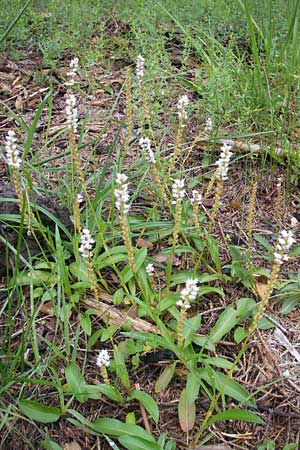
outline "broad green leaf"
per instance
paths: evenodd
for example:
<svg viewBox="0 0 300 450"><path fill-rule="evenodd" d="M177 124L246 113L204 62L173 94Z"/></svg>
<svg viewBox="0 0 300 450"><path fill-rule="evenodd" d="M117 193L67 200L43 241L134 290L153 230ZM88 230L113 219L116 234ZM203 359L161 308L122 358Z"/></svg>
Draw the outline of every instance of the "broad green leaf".
<svg viewBox="0 0 300 450"><path fill-rule="evenodd" d="M216 241L211 235L207 235L207 247L210 253L212 259L218 271L221 272L221 263L219 255L219 249L218 245Z"/></svg>
<svg viewBox="0 0 300 450"><path fill-rule="evenodd" d="M218 319L216 323L211 329L209 335L209 340L213 342L214 343L216 343L224 337L237 323L237 312L233 307L229 305L225 309L221 314Z"/></svg>
<svg viewBox="0 0 300 450"><path fill-rule="evenodd" d="M130 388L130 383L128 373L124 359L123 355L119 349L117 345L114 348L114 358L117 375L125 388L128 389Z"/></svg>
<svg viewBox="0 0 300 450"><path fill-rule="evenodd" d="M80 324L84 332L89 336L91 336L91 321L89 315L85 314L80 314L79 317Z"/></svg>
<svg viewBox="0 0 300 450"><path fill-rule="evenodd" d="M111 386L104 384L92 385L86 384L82 386L82 392L83 392L89 397L87 398L95 399L99 399L99 394L103 394L113 401L120 403L124 403L124 400L121 394L116 387Z"/></svg>
<svg viewBox="0 0 300 450"><path fill-rule="evenodd" d="M239 298L237 302L237 317L238 323L240 323L247 319L254 311L257 305L256 301L252 298Z"/></svg>
<svg viewBox="0 0 300 450"><path fill-rule="evenodd" d="M20 410L29 418L34 421L45 423L52 423L57 421L60 417L61 412L59 408L53 407L49 407L41 404L35 401L27 400L20 400L19 405Z"/></svg>
<svg viewBox="0 0 300 450"><path fill-rule="evenodd" d="M189 319L185 320L183 333L184 339L184 348L188 347L191 343L195 334L199 329L201 322L201 316L199 315L195 315L195 316Z"/></svg>
<svg viewBox="0 0 300 450"><path fill-rule="evenodd" d="M173 377L177 363L175 362L170 365L165 367L163 371L161 373L155 384L155 392L158 393L163 391L169 384Z"/></svg>
<svg viewBox="0 0 300 450"><path fill-rule="evenodd" d="M189 402L188 399L186 389L184 388L181 393L178 406L178 413L180 425L181 429L185 432L191 431L193 427L195 422L195 403L193 402Z"/></svg>
<svg viewBox="0 0 300 450"><path fill-rule="evenodd" d="M131 450L162 450L162 448L158 443L154 442L149 442L149 440L145 440L141 438L125 435L123 435L118 439L121 445L123 445L126 449Z"/></svg>
<svg viewBox="0 0 300 450"><path fill-rule="evenodd" d="M233 409L225 410L225 411L218 413L210 418L208 421L207 426L209 426L214 423L222 421L231 420L236 420L248 422L252 422L260 425L264 425L265 423L258 415L250 411L244 410L239 408L235 408Z"/></svg>
<svg viewBox="0 0 300 450"><path fill-rule="evenodd" d="M235 329L234 334L234 339L237 344L238 344L244 340L248 333L247 332L243 327L239 327Z"/></svg>
<svg viewBox="0 0 300 450"><path fill-rule="evenodd" d="M205 380L208 384L224 394L233 398L240 402L244 403L247 405L256 408L256 403L250 398L251 396L239 383L229 378L225 375L223 373L212 370L208 370L207 368L200 368L196 372L201 378Z"/></svg>
<svg viewBox="0 0 300 450"><path fill-rule="evenodd" d="M189 373L187 377L186 387L186 391L187 401L190 403L196 402L195 401L199 393L200 384L201 382L197 376L196 377L194 373Z"/></svg>
<svg viewBox="0 0 300 450"><path fill-rule="evenodd" d="M131 397L138 400L144 407L152 418L157 423L159 419L159 410L156 401L147 393L143 391L137 390L133 390L130 394Z"/></svg>
<svg viewBox="0 0 300 450"><path fill-rule="evenodd" d="M220 357L206 357L204 358L202 357L203 364L213 365L214 366L226 369L231 369L233 363L230 361L224 358Z"/></svg>
<svg viewBox="0 0 300 450"><path fill-rule="evenodd" d="M154 442L154 439L152 435L141 427L137 425L124 423L117 419L105 418L97 419L90 423L90 425L95 431L112 436L121 437L119 436L126 435L135 437L139 437L147 441Z"/></svg>
<svg viewBox="0 0 300 450"><path fill-rule="evenodd" d="M52 440L47 439L47 440L41 442L41 444L45 450L63 450L61 446L54 441Z"/></svg>
<svg viewBox="0 0 300 450"><path fill-rule="evenodd" d="M106 267L110 267L122 262L126 261L128 258L127 254L121 253L122 254L117 254L109 256L105 259L100 259L102 260L97 259L95 263L95 268L98 270L100 270Z"/></svg>
<svg viewBox="0 0 300 450"><path fill-rule="evenodd" d="M75 364L71 363L66 367L65 371L65 375L67 383L67 385L71 391L71 393L75 396L78 401L82 403L87 400L87 396L85 390L85 382L84 378L82 374Z"/></svg>
<svg viewBox="0 0 300 450"><path fill-rule="evenodd" d="M51 286L55 285L58 281L58 277L55 273L47 271L41 270L32 270L32 271L25 273L19 273L15 282L19 285L25 285L42 286L45 284L49 286Z"/></svg>

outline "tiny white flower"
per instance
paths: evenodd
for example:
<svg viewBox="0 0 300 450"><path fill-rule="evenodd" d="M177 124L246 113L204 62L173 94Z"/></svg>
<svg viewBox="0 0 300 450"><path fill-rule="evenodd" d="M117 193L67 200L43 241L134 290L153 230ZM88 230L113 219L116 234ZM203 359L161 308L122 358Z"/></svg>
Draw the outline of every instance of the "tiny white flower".
<svg viewBox="0 0 300 450"><path fill-rule="evenodd" d="M291 217L291 220L290 225L293 229L294 228L299 224L299 222L296 217L292 216L294 217Z"/></svg>
<svg viewBox="0 0 300 450"><path fill-rule="evenodd" d="M149 263L146 267L146 272L149 277L153 276L154 274L154 270L155 272L153 264Z"/></svg>
<svg viewBox="0 0 300 450"><path fill-rule="evenodd" d="M177 306L181 308L184 308L186 310L190 308L192 306L188 303L184 303L182 300L178 300L176 303Z"/></svg>
<svg viewBox="0 0 300 450"><path fill-rule="evenodd" d="M22 161L20 157L20 152L17 148L17 140L15 132L13 130L9 130L7 135L6 138L5 146L6 154L6 161L7 163L11 168L18 169L21 167Z"/></svg>
<svg viewBox="0 0 300 450"><path fill-rule="evenodd" d="M70 69L67 73L68 79L69 80L65 83L69 86L73 86L75 83L75 79L77 72L78 74L79 63L79 59L76 57L75 57L70 61L69 68Z"/></svg>
<svg viewBox="0 0 300 450"><path fill-rule="evenodd" d="M192 205L194 204L198 204L200 206L202 203L202 194L197 190L193 190L192 193L192 197L191 201Z"/></svg>
<svg viewBox="0 0 300 450"><path fill-rule="evenodd" d="M97 357L97 361L96 362L97 366L101 367L104 366L109 367L110 363L110 357L108 351L104 349L104 350L99 351L99 353Z"/></svg>
<svg viewBox="0 0 300 450"><path fill-rule="evenodd" d="M175 179L173 183L172 190L172 195L173 197L172 204L176 204L178 200L182 200L184 198L185 194L184 184L184 180L176 179Z"/></svg>
<svg viewBox="0 0 300 450"><path fill-rule="evenodd" d="M115 203L116 207L119 211L123 211L124 215L128 213L130 209L128 189L128 185L126 182L128 177L124 174L121 173L117 173L116 178L116 188L114 191L115 199Z"/></svg>
<svg viewBox="0 0 300 450"><path fill-rule="evenodd" d="M177 106L178 115L179 119L183 121L182 126L184 126L184 123L187 119L187 108L189 104L189 100L187 96L188 95L184 95L180 97L178 101Z"/></svg>
<svg viewBox="0 0 300 450"><path fill-rule="evenodd" d="M144 66L145 60L143 56L142 55L138 55L137 57L136 64L136 74L138 81L138 82L140 85L144 76Z"/></svg>
<svg viewBox="0 0 300 450"><path fill-rule="evenodd" d="M83 258L88 258L92 257L92 249L95 242L95 241L96 240L92 239L90 231L88 229L84 228L82 231L80 239L80 245L79 249L78 249L81 254Z"/></svg>
<svg viewBox="0 0 300 450"><path fill-rule="evenodd" d="M77 130L78 124L78 110L76 106L76 98L74 94L70 93L67 98L66 101L66 109L65 107L67 121L67 125L69 129L73 130L74 134Z"/></svg>
<svg viewBox="0 0 300 450"><path fill-rule="evenodd" d="M279 264L279 265L283 264L284 261L288 261L289 257L288 254L291 247L294 243L295 241L292 230L282 230L279 235L278 241L276 245L275 250L273 255L275 264Z"/></svg>
<svg viewBox="0 0 300 450"><path fill-rule="evenodd" d="M205 130L208 131L208 132L213 130L213 122L211 118L209 117L208 117L205 124Z"/></svg>
<svg viewBox="0 0 300 450"><path fill-rule="evenodd" d="M142 149L146 154L146 157L148 161L149 161L153 164L157 163L156 162L155 156L153 151L151 148L151 143L150 139L146 137L144 139L143 137L139 140L139 144Z"/></svg>
<svg viewBox="0 0 300 450"><path fill-rule="evenodd" d="M227 176L229 165L230 159L233 153L231 152L232 146L231 146L227 144L225 142L221 148L221 152L219 160L215 163L218 167L216 176L217 178L225 181L229 177Z"/></svg>
<svg viewBox="0 0 300 450"><path fill-rule="evenodd" d="M84 202L84 197L82 193L78 193L77 196L77 202L80 204Z"/></svg>

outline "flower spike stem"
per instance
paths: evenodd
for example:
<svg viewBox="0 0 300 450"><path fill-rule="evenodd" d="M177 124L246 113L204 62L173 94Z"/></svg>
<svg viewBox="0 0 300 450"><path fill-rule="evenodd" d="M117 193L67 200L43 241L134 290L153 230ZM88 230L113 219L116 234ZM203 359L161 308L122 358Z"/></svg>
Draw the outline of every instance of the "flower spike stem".
<svg viewBox="0 0 300 450"><path fill-rule="evenodd" d="M208 232L211 233L212 230L214 225L217 214L219 209L221 197L223 189L223 181L222 179L218 179L217 183L217 187L216 191L214 204L213 209L210 216L210 220L208 228Z"/></svg>
<svg viewBox="0 0 300 450"><path fill-rule="evenodd" d="M126 157L128 150L132 131L133 123L132 103L131 86L131 72L128 68L125 84L126 105L127 125L126 135L124 145L124 158Z"/></svg>
<svg viewBox="0 0 300 450"><path fill-rule="evenodd" d="M252 233L253 221L255 209L255 205L257 190L257 181L255 181L252 186L249 204L248 214L247 221L247 227L248 247L248 248L250 252L252 241Z"/></svg>

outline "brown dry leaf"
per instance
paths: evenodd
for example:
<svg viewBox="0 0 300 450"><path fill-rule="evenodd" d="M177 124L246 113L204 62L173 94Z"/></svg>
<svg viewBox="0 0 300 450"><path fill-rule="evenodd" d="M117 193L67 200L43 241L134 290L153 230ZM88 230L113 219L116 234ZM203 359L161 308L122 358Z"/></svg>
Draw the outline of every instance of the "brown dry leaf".
<svg viewBox="0 0 300 450"><path fill-rule="evenodd" d="M63 450L81 450L81 446L75 441L71 441L70 443L66 443L63 447Z"/></svg>
<svg viewBox="0 0 300 450"><path fill-rule="evenodd" d="M47 302L46 302L41 306L40 311L42 314L49 315L53 315L53 306L51 301Z"/></svg>
<svg viewBox="0 0 300 450"><path fill-rule="evenodd" d="M24 107L23 100L21 96L18 96L15 101L15 107L18 111L22 111Z"/></svg>
<svg viewBox="0 0 300 450"><path fill-rule="evenodd" d="M136 246L139 248L146 248L150 250L152 250L154 246L153 245L149 240L142 238L138 238L136 242Z"/></svg>
<svg viewBox="0 0 300 450"><path fill-rule="evenodd" d="M241 200L240 199L236 199L228 203L228 207L233 209L235 210L239 210L241 208L242 204Z"/></svg>

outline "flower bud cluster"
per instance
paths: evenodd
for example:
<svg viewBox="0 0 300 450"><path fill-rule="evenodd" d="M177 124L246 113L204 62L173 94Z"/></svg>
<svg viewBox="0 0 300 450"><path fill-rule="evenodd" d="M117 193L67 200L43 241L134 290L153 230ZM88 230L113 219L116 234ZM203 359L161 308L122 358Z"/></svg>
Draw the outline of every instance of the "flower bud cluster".
<svg viewBox="0 0 300 450"><path fill-rule="evenodd" d="M80 239L80 244L79 251L81 254L83 258L88 258L92 257L92 251L93 245L95 241L91 236L90 231L87 229L82 229L82 233Z"/></svg>
<svg viewBox="0 0 300 450"><path fill-rule="evenodd" d="M99 351L99 353L97 357L97 361L96 362L97 366L101 367L104 366L109 367L110 363L110 356L107 350L104 349L104 350Z"/></svg>
<svg viewBox="0 0 300 450"><path fill-rule="evenodd" d="M176 305L185 309L189 309L191 305L189 304L192 302L196 299L199 289L198 284L198 280L194 279L188 279L187 278L185 287L181 292L181 299L176 302Z"/></svg>
<svg viewBox="0 0 300 450"><path fill-rule="evenodd" d="M138 55L137 57L136 64L136 75L139 83L140 85L144 76L144 66L145 60L143 56L142 55Z"/></svg>
<svg viewBox="0 0 300 450"><path fill-rule="evenodd" d="M227 144L225 142L221 148L221 152L220 157L216 164L218 166L216 175L217 179L224 180L224 181L228 179L227 173L228 173L230 159L233 153L231 152L232 146L231 146Z"/></svg>
<svg viewBox="0 0 300 450"><path fill-rule="evenodd" d="M66 107L65 112L66 110L67 123L68 129L73 131L74 133L77 131L78 123L78 110L76 106L76 98L74 94L70 93L67 98L66 101Z"/></svg>
<svg viewBox="0 0 300 450"><path fill-rule="evenodd" d="M175 179L173 183L172 190L172 195L173 197L172 204L176 204L178 200L182 200L184 198L185 194L184 184L184 180L176 179Z"/></svg>
<svg viewBox="0 0 300 450"><path fill-rule="evenodd" d="M68 78L69 78L66 84L69 86L73 86L75 83L75 79L77 72L78 74L79 63L79 59L76 57L75 57L70 61L69 68L70 69L67 73Z"/></svg>
<svg viewBox="0 0 300 450"><path fill-rule="evenodd" d="M183 127L184 125L184 123L187 119L187 108L189 104L189 100L187 96L188 95L184 95L179 98L177 105L178 114L179 120L183 122L182 125Z"/></svg>
<svg viewBox="0 0 300 450"><path fill-rule="evenodd" d="M139 144L142 149L146 154L146 157L148 161L149 161L153 164L157 163L156 162L155 156L153 151L151 148L151 143L150 139L146 137L144 139L143 137L139 140Z"/></svg>
<svg viewBox="0 0 300 450"><path fill-rule="evenodd" d="M192 197L191 201L192 205L196 204L200 206L202 203L202 194L197 190L193 190L192 193Z"/></svg>
<svg viewBox="0 0 300 450"><path fill-rule="evenodd" d="M5 146L6 154L6 161L8 165L12 168L16 169L20 169L22 161L20 157L20 152L17 148L17 141L15 133L13 130L9 130L7 135L6 138Z"/></svg>
<svg viewBox="0 0 300 450"><path fill-rule="evenodd" d="M289 258L288 253L291 247L295 241L292 230L282 230L279 235L278 242L275 248L274 257L274 262L279 265L283 264L284 261L288 261Z"/></svg>
<svg viewBox="0 0 300 450"><path fill-rule="evenodd" d="M129 202L128 185L126 182L128 178L125 174L119 173L117 173L116 178L116 184L117 186L115 190L114 189L114 194L116 199L115 204L117 209L125 214L129 212L130 207Z"/></svg>

